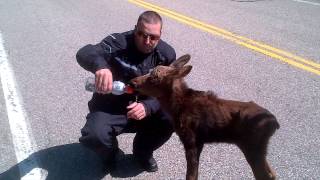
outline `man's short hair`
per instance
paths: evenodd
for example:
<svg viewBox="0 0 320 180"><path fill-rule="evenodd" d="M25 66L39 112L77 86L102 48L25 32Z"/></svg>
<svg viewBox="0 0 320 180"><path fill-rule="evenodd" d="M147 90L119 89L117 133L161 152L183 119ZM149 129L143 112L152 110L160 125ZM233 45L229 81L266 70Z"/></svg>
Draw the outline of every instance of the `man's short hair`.
<svg viewBox="0 0 320 180"><path fill-rule="evenodd" d="M146 11L142 13L139 17L137 23L137 25L142 22L142 23L155 24L160 22L161 26L162 29L162 19L161 17L157 12L153 11Z"/></svg>

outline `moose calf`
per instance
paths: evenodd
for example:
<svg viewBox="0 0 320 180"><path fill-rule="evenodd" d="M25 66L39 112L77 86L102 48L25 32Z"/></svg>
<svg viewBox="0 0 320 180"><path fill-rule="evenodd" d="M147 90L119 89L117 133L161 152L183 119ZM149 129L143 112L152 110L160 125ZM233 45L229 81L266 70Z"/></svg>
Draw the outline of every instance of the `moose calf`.
<svg viewBox="0 0 320 180"><path fill-rule="evenodd" d="M136 90L141 93L147 95L152 96L158 99L162 107L170 113L173 119L174 128L184 146L187 160L187 170L186 179L189 180L197 179L198 175L199 159L204 143L217 142L233 143L240 148L251 168L256 179L260 180L271 179L275 179L275 174L269 165L266 159L267 147L269 139L280 126L273 114L253 102L242 102L220 99L211 92L205 92L193 90L187 86L183 79L191 70L192 66L186 64L190 59L190 55L184 55L175 61L169 66L158 66L149 74L132 79L131 83Z"/></svg>

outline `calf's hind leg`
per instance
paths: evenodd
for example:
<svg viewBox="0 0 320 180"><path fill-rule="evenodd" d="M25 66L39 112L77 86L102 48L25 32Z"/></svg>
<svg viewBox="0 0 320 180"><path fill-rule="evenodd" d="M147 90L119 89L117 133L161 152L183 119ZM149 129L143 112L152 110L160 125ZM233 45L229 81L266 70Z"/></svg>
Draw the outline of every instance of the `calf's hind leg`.
<svg viewBox="0 0 320 180"><path fill-rule="evenodd" d="M256 145L250 144L251 145L245 144L247 145L241 144L243 145L239 145L240 148L245 156L245 157L251 168L255 177L255 179L260 180L275 180L276 176L274 172L269 165L266 159L266 156L267 144L260 145Z"/></svg>

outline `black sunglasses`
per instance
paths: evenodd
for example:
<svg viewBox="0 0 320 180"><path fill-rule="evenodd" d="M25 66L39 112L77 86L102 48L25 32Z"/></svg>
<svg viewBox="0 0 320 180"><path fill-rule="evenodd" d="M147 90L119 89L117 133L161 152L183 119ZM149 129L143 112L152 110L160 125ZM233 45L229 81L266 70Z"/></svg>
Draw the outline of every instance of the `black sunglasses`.
<svg viewBox="0 0 320 180"><path fill-rule="evenodd" d="M147 39L149 36L150 40L155 41L160 39L160 36L151 34L149 34L140 30L137 30L137 34L141 37L144 37L142 38Z"/></svg>

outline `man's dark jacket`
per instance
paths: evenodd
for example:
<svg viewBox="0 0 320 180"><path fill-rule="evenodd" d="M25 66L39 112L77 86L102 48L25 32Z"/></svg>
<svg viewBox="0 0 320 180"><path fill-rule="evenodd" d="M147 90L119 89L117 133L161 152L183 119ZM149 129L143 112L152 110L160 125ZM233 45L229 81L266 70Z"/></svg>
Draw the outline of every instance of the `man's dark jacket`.
<svg viewBox="0 0 320 180"><path fill-rule="evenodd" d="M76 56L77 60L81 67L93 73L100 69L106 68L110 69L113 75L113 81L117 80L128 83L131 78L146 74L157 65L168 65L176 59L176 54L173 48L161 39L154 51L148 54L144 54L138 51L135 45L134 38L134 30L122 33L115 33L108 36L99 43L95 45L90 44L85 46L78 51ZM100 110L105 111L109 111L123 113L125 112L125 108L130 101L134 100L135 96L126 94L118 96L110 94L102 95L95 92L92 99L89 103L89 107L90 111ZM139 95L139 101L143 103L146 108L147 114L148 115L152 114L159 110L160 106L158 101L153 98Z"/></svg>

